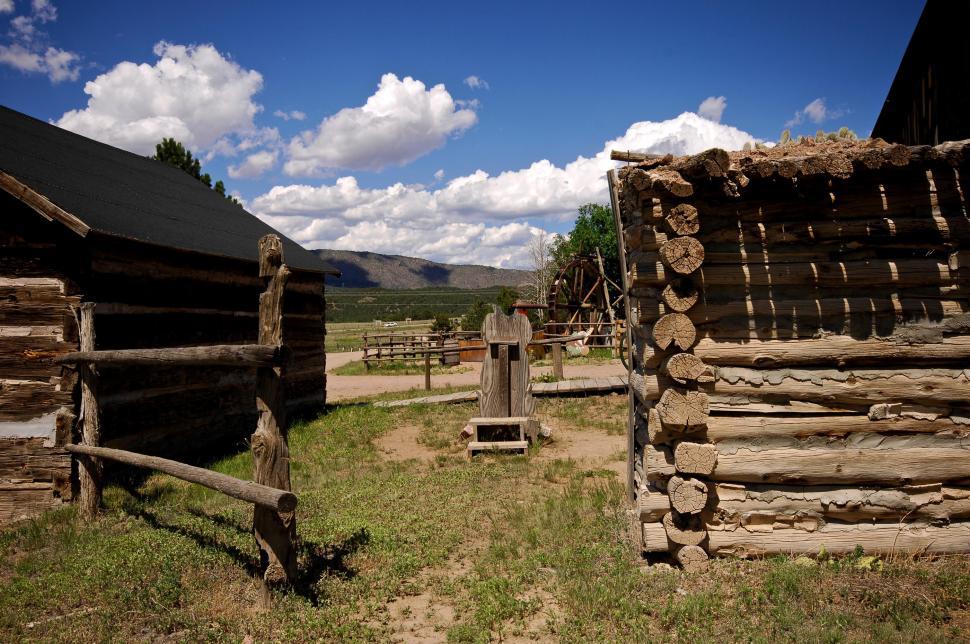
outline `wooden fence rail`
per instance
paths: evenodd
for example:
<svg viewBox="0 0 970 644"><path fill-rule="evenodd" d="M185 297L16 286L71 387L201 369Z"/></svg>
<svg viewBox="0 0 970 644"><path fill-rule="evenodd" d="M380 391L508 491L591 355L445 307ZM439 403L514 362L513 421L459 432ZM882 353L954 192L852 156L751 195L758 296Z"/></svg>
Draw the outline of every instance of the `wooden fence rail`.
<svg viewBox="0 0 970 644"><path fill-rule="evenodd" d="M81 444L66 445L65 450L78 456L81 515L89 520L96 516L101 504L103 480L103 458L129 465L157 470L255 504L253 532L260 551L264 580L263 606L269 606L269 586L294 582L297 569L295 511L298 498L291 492L283 378L287 364L283 333L283 304L289 270L283 262L281 239L275 235L267 235L259 240L259 276L264 280L265 288L259 299L258 344L95 351L94 303L84 302L80 308L80 351L64 355L56 360L62 364L76 364L81 380ZM251 438L254 463L253 482L163 458L101 447L101 432L97 366L226 366L256 369L255 402L258 414L257 427Z"/></svg>
<svg viewBox="0 0 970 644"><path fill-rule="evenodd" d="M123 450L74 444L65 446L66 450L71 453L111 460L133 466L157 470L177 478L219 491L229 496L280 512L293 512L297 505L297 497L291 492L274 488L206 469L159 457L145 455Z"/></svg>
<svg viewBox="0 0 970 644"><path fill-rule="evenodd" d="M269 345L251 344L249 345L215 345L195 347L173 347L169 348L84 351L70 353L57 357L54 362L60 364L94 363L101 366L219 366L252 367L271 366L281 363L282 359L280 347Z"/></svg>

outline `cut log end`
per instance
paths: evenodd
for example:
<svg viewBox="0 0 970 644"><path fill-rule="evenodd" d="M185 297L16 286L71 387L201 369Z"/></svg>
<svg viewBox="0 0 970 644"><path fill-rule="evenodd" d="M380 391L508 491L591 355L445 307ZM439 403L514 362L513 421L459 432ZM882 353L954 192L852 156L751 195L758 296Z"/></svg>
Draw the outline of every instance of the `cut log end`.
<svg viewBox="0 0 970 644"><path fill-rule="evenodd" d="M704 392L692 391L680 391L674 388L668 388L663 393L657 403L656 408L659 418L665 427L676 430L689 431L706 427L708 421L710 407L708 395Z"/></svg>
<svg viewBox="0 0 970 644"><path fill-rule="evenodd" d="M678 353L670 357L665 364L664 369L668 375L677 382L684 385L688 382L697 381L707 375L711 376L711 381L713 378L713 372L700 358L693 354L687 353Z"/></svg>
<svg viewBox="0 0 970 644"><path fill-rule="evenodd" d="M689 204L680 204L670 210L665 219L666 224L671 231L678 235L695 235L700 229L700 223L697 209L693 206Z"/></svg>
<svg viewBox="0 0 970 644"><path fill-rule="evenodd" d="M678 472L708 476L714 472L717 462L717 450L713 445L687 442L682 442L675 448L675 466Z"/></svg>
<svg viewBox="0 0 970 644"><path fill-rule="evenodd" d="M661 260L675 272L684 275L689 275L698 269L703 263L705 255L703 245L694 237L678 237L669 240L661 246L659 253Z"/></svg>
<svg viewBox="0 0 970 644"><path fill-rule="evenodd" d="M662 349L667 349L673 345L684 351L688 350L693 345L697 338L696 329L692 321L682 313L671 313L663 316L654 323L653 330L653 338L657 346Z"/></svg>
<svg viewBox="0 0 970 644"><path fill-rule="evenodd" d="M652 444L666 441L667 437L658 413L655 408L651 408L648 412L647 423L648 440Z"/></svg>
<svg viewBox="0 0 970 644"><path fill-rule="evenodd" d="M675 544L685 546L689 545L698 546L706 539L707 533L699 516L681 515L669 511L663 518L662 523L666 532L668 539Z"/></svg>
<svg viewBox="0 0 970 644"><path fill-rule="evenodd" d="M686 545L677 549L674 554L675 559L686 572L704 572L708 570L709 564L709 558L707 553L702 547L695 545Z"/></svg>
<svg viewBox="0 0 970 644"><path fill-rule="evenodd" d="M667 490L671 507L681 514L695 514L701 512L707 504L708 498L708 487L703 481L693 478L684 478L675 476L670 478L667 484Z"/></svg>
<svg viewBox="0 0 970 644"><path fill-rule="evenodd" d="M697 302L699 298L699 294L697 288L690 280L682 279L673 281L664 287L661 297L665 305L673 312L684 313L693 307Z"/></svg>
<svg viewBox="0 0 970 644"><path fill-rule="evenodd" d="M652 180L651 190L657 195L679 197L688 197L693 195L694 189L692 184L684 179L679 172L669 170L656 170L649 173Z"/></svg>

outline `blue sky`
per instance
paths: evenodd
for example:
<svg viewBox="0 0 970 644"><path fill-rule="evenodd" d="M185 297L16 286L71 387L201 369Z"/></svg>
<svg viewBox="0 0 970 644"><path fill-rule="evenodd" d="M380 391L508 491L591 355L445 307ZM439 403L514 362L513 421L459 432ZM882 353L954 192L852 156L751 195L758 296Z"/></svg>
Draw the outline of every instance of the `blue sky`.
<svg viewBox="0 0 970 644"><path fill-rule="evenodd" d="M605 149L609 141L635 150L690 152L711 145L740 147L748 139L774 140L790 121L796 134L848 126L864 137L872 127L922 7L922 2L574 3L221 3L50 2L43 0L0 0L0 103L141 154L164 132L185 139L204 160L206 169L244 199L250 209L305 245L350 248L504 265L524 265L523 248L538 231L567 231L579 203L605 199ZM704 117L678 118L710 97ZM89 106L85 83L99 98Z"/></svg>

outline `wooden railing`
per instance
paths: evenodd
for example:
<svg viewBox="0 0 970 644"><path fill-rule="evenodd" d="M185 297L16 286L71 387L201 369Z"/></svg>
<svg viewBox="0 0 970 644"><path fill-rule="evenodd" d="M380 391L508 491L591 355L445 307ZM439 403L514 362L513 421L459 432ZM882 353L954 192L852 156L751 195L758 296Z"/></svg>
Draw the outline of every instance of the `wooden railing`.
<svg viewBox="0 0 970 644"><path fill-rule="evenodd" d="M563 344L586 338L583 334L575 334L570 336L563 336L549 337L539 340L533 340L528 343L528 347L550 345L552 349L553 373L557 379L563 379L563 357L562 352ZM431 356L439 355L452 354L456 352L455 348L450 346L444 347L429 346L421 349L410 349L400 354L414 360L422 356L424 360L425 390L431 390ZM464 346L461 350L483 350L487 348L485 342L481 344ZM384 358L391 360L397 357L393 354Z"/></svg>
<svg viewBox="0 0 970 644"><path fill-rule="evenodd" d="M597 323L565 322L548 321L543 326L547 334L560 335L570 331L574 333L581 331L591 330L587 344L591 347L611 349L614 357L618 357L621 346L620 338L625 331L625 320L617 320L613 322L605 320Z"/></svg>
<svg viewBox="0 0 970 644"><path fill-rule="evenodd" d="M264 603L269 601L269 586L294 582L296 574L296 497L290 490L289 456L286 429L283 378L286 366L283 330L283 300L290 271L283 261L281 239L274 234L259 239L259 274L265 284L259 299L258 344L99 351L95 349L94 302L83 303L80 308L80 351L58 357L57 363L76 365L81 380L81 444L66 445L67 451L79 457L80 513L87 520L93 519L101 510L103 486L103 460L107 459L133 466L156 470L254 504L254 535L263 561ZM101 446L98 380L96 366L225 366L256 369L256 405L259 416L251 441L254 460L254 480L248 481L167 459Z"/></svg>

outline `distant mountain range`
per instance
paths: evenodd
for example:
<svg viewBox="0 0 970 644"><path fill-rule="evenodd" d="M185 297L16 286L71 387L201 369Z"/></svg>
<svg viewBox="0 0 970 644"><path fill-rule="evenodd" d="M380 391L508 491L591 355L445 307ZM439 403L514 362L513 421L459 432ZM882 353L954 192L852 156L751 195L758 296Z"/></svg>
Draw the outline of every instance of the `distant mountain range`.
<svg viewBox="0 0 970 644"><path fill-rule="evenodd" d="M528 282L529 272L520 270L506 269L477 265L459 265L439 263L417 258L368 252L321 249L311 251L342 272L339 278L327 276L327 285L350 288L362 288L375 287L391 289L412 289L432 287L451 287L465 289L477 289L501 286L516 286Z"/></svg>

